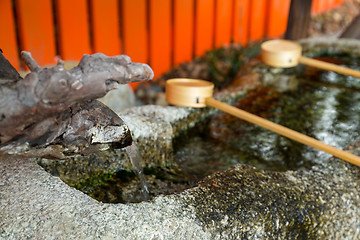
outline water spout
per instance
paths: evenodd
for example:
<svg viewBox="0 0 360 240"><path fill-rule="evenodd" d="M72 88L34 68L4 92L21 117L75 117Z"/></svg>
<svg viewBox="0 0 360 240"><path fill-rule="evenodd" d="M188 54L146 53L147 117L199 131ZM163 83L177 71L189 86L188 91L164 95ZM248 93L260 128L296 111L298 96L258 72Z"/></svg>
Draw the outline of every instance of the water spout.
<svg viewBox="0 0 360 240"><path fill-rule="evenodd" d="M147 186L146 183L143 171L142 163L142 159L140 155L139 154L137 147L134 142L133 141L131 145L126 147L125 150L128 156L136 174L140 181L141 188L141 192L143 196L143 199L144 201L149 200L149 191Z"/></svg>

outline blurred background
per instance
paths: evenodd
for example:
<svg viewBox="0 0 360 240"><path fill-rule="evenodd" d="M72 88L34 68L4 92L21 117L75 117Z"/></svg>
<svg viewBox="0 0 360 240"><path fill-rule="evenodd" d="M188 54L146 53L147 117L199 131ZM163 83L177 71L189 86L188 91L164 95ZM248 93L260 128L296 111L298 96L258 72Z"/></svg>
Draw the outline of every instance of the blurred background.
<svg viewBox="0 0 360 240"><path fill-rule="evenodd" d="M17 70L27 70L20 59L20 50L30 51L35 59L41 65L55 64L58 58L77 61L85 54L100 52L109 55L125 54L131 57L132 61L147 63L152 67L155 73L155 79L173 67L203 55L209 50L236 44L243 46L255 41L260 41L266 38L278 38L283 37L295 39L311 36L338 36L352 21L359 13L360 0L231 0L76 0L0 0L0 27L1 31L0 46L4 55Z"/></svg>

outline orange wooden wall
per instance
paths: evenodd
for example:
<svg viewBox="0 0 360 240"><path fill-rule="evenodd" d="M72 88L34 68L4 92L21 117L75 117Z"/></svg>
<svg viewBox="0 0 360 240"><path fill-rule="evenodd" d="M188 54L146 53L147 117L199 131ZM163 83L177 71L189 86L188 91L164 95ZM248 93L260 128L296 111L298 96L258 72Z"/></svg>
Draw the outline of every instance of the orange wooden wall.
<svg viewBox="0 0 360 240"><path fill-rule="evenodd" d="M215 14L214 10L215 4L215 0L197 0L195 7L195 37L194 42L195 52L194 52L196 56L200 56L204 54L209 49L213 48L214 38L214 26L215 20L214 18Z"/></svg>
<svg viewBox="0 0 360 240"><path fill-rule="evenodd" d="M92 31L90 36L93 42L93 52L101 52L107 55L115 55L119 54L122 50L121 46L120 27L120 23L118 18L120 14L119 4L118 0L90 0L90 13L91 19L90 23L92 26Z"/></svg>
<svg viewBox="0 0 360 240"><path fill-rule="evenodd" d="M0 47L3 51L4 56L10 61L15 68L20 69L20 66L18 58L18 51L19 49L17 43L16 34L15 21L14 14L12 6L12 0L2 0L0 3L0 26L1 32L0 43Z"/></svg>
<svg viewBox="0 0 360 240"><path fill-rule="evenodd" d="M88 54L93 52L90 45L90 29L87 0L55 0L55 8L57 28L57 37L60 57L66 60L79 60L83 54ZM41 0L34 0L30 1L33 4ZM29 12L31 8L27 10Z"/></svg>
<svg viewBox="0 0 360 240"><path fill-rule="evenodd" d="M148 63L154 70L156 78L175 65L188 61L197 56L202 55L208 50L235 43L245 45L250 41L260 40L266 37L277 38L285 32L290 0L75 0L0 0L0 23L1 31L0 46L4 54L17 69L24 69L18 57L21 50L29 50L40 65L53 64L58 56L65 60L78 60L85 54L100 52L110 55L127 54L136 62ZM316 14L341 4L344 0L313 0L312 13Z"/></svg>

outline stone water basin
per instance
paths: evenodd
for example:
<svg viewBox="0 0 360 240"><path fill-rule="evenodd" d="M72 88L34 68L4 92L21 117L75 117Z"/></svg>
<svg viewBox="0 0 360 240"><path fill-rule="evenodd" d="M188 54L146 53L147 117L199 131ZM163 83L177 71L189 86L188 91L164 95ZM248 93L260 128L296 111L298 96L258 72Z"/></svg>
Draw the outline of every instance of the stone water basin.
<svg viewBox="0 0 360 240"><path fill-rule="evenodd" d="M58 178L47 173L34 162L22 159L7 159L1 161L0 170L1 176L6 176L0 183L1 236L8 239L53 237L103 239L257 239L355 239L359 237L360 222L359 175L358 167L295 143L239 120L231 118L215 110L152 106L142 106L118 113L128 126L142 156L150 192L162 185L176 185L175 190L189 188L179 194L160 195L148 201L125 204L111 204L95 200L67 185ZM294 69L273 69L253 60L251 70L242 72L241 78L254 77L253 85L245 87L237 84L216 94L216 98L260 115L358 155L360 154L359 130L359 79L332 77L333 73L314 73L320 79L309 78L309 69L305 70L300 66ZM104 146L99 153L81 157L77 156L63 160L41 158L35 160L48 171L85 192L93 193L114 181L114 176L126 173L131 182L136 182L129 189L137 188L136 178L131 176L131 166L123 150ZM347 40L332 41L318 40L305 40L303 44L306 55L331 57L347 55L357 68L360 57L360 42ZM103 194L103 198L127 201L120 191L120 198L109 197L115 194ZM86 187L88 183L94 183L95 187ZM140 201L136 195L132 201ZM177 176L183 179L174 181Z"/></svg>
<svg viewBox="0 0 360 240"><path fill-rule="evenodd" d="M252 124L223 113L215 113L212 117L201 122L198 126L173 140L173 166L162 168L145 168L144 173L151 197L160 194L172 194L194 186L203 178L217 171L225 170L237 164L244 164L251 165L257 168L275 171L298 170L305 170L328 159L331 155L293 141ZM352 77L317 70L310 68L299 67L295 69L284 70L274 69L264 73L263 78L254 83L253 87L246 90L246 94L233 102L232 104L242 109L317 139L328 144L342 149L351 143L360 140L360 80ZM111 177L100 187L90 194L99 201L115 203L123 202L137 202L143 200L140 186L134 173L123 170ZM328 55L320 54L321 59L328 61L335 61L339 64L346 65L354 69L360 69L359 62L345 54L334 53ZM252 64L258 65L250 71L264 72L266 67L255 59ZM281 75L283 83L280 87L273 85L272 78ZM230 91L238 84L235 83L226 91ZM155 109L153 115L158 115Z"/></svg>

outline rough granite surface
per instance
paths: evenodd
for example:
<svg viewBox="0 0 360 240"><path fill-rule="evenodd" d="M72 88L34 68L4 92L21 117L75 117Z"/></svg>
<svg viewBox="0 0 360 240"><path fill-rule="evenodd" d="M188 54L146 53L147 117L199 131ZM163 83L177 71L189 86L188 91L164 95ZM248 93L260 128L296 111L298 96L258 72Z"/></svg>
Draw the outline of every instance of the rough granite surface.
<svg viewBox="0 0 360 240"><path fill-rule="evenodd" d="M34 162L26 159L12 158L1 158L0 163L0 239L7 239L358 239L360 226L359 171L357 167L336 159L332 159L322 165L316 165L309 171L268 172L245 165L240 165L228 170L208 177L196 187L177 195L159 196L151 201L134 204L104 204L92 199L88 196L68 186L57 177L50 175ZM352 146L352 153L360 154L360 142Z"/></svg>
<svg viewBox="0 0 360 240"><path fill-rule="evenodd" d="M159 239L163 238L170 239L206 239L211 235L202 229L201 222L197 220L193 209L182 201L177 196L165 197L160 197L151 202L125 205L119 204L107 204L99 203L83 193L68 186L57 177L52 176L35 163L24 159L0 159L0 239Z"/></svg>

